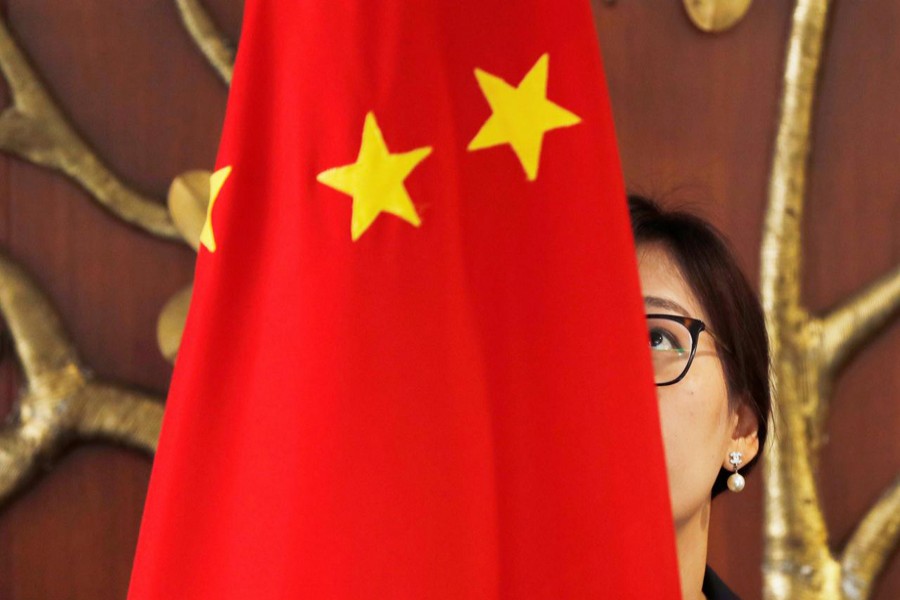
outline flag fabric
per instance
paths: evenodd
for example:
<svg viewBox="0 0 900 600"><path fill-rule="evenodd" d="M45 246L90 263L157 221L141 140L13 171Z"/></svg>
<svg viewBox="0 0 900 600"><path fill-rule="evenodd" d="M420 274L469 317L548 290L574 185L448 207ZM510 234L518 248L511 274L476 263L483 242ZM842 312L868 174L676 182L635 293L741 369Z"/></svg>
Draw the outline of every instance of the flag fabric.
<svg viewBox="0 0 900 600"><path fill-rule="evenodd" d="M607 94L590 7L586 0L328 0L246 0L243 32L198 260L192 304L173 379L144 515L129 599L678 598L679 588L663 454L634 254Z"/></svg>

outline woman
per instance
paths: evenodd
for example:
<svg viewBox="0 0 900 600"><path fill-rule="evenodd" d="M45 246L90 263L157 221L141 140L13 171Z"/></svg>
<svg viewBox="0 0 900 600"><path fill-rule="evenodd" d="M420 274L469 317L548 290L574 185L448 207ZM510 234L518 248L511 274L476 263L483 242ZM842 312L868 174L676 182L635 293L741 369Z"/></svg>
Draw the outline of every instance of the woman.
<svg viewBox="0 0 900 600"><path fill-rule="evenodd" d="M654 365L682 587L683 600L737 598L706 565L710 500L726 488L738 493L744 486L743 478L756 461L766 437L770 407L768 344L763 312L753 290L718 232L703 220L686 213L664 211L656 203L638 196L628 197L649 331L649 341Z"/></svg>

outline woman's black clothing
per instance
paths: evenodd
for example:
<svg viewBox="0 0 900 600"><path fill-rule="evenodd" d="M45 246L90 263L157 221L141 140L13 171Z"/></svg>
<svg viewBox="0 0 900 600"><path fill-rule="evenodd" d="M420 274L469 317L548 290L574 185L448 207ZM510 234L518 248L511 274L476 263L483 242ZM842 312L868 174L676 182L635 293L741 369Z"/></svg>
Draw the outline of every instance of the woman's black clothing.
<svg viewBox="0 0 900 600"><path fill-rule="evenodd" d="M731 591L711 568L707 565L704 577L702 591L708 600L740 600L738 596Z"/></svg>

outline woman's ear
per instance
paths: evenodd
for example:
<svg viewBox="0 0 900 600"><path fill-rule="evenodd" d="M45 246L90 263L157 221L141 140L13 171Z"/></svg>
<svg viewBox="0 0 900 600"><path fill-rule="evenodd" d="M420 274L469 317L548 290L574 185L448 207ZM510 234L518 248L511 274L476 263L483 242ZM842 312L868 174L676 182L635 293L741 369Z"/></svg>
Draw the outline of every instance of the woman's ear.
<svg viewBox="0 0 900 600"><path fill-rule="evenodd" d="M727 471L732 471L733 467L730 463L730 452L741 452L744 466L755 458L759 451L759 439L758 435L759 425L759 420L750 403L742 399L734 411L733 420L733 427L728 452L723 461L723 466Z"/></svg>

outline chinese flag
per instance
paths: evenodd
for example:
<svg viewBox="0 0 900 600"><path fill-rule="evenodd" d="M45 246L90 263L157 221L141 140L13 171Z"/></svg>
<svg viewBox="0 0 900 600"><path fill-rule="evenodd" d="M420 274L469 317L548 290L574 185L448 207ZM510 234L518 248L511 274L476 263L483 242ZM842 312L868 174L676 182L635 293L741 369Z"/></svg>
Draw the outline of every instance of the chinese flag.
<svg viewBox="0 0 900 600"><path fill-rule="evenodd" d="M588 0L246 0L243 32L197 269L193 302L173 380L135 561L129 599L482 599L678 598L679 587L661 441L634 256L609 104Z"/></svg>

